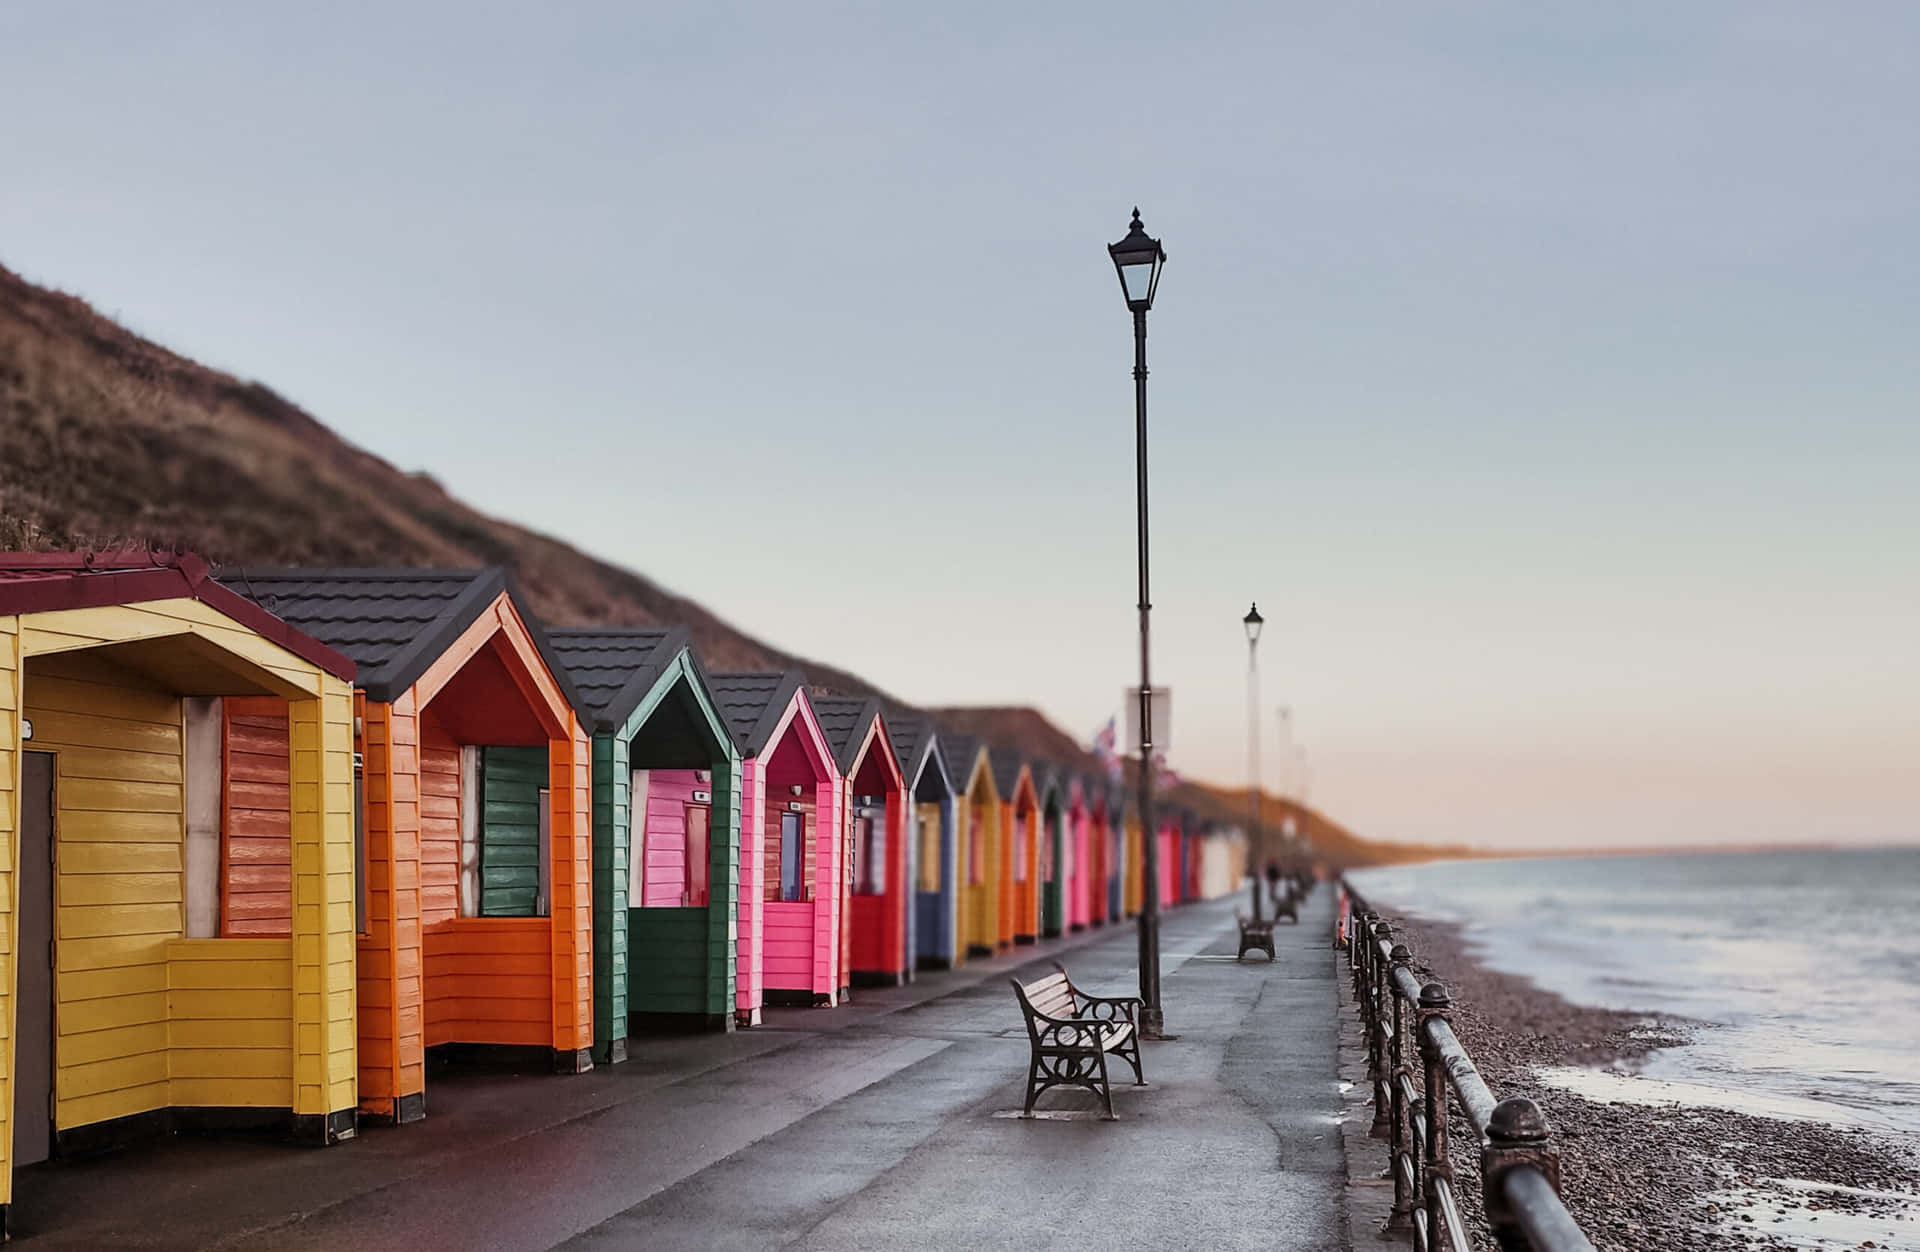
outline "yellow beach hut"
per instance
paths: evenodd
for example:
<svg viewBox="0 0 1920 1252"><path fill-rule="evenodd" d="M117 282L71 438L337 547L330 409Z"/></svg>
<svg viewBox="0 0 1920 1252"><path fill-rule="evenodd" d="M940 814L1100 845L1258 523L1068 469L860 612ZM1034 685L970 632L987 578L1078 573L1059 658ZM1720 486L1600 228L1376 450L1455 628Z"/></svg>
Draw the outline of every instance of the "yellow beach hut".
<svg viewBox="0 0 1920 1252"><path fill-rule="evenodd" d="M5 1128L0 1133L0 1221L31 1227L31 1206L16 1204L12 1178L17 1167L179 1129L271 1129L317 1145L352 1136L356 1128L355 1027L356 872L351 661L214 582L198 557L139 553L0 554L0 905L8 955L0 985ZM284 698L290 717L291 931L280 937L221 937L219 892L223 876L220 697Z"/></svg>

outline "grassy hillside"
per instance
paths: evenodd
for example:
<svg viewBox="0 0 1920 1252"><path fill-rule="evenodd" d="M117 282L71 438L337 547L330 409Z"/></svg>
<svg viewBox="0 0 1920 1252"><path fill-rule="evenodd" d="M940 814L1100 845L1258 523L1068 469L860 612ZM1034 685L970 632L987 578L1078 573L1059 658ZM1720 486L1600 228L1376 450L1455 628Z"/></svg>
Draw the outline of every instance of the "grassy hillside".
<svg viewBox="0 0 1920 1252"><path fill-rule="evenodd" d="M448 494L427 475L406 473L340 437L265 386L205 368L125 330L75 297L39 288L0 266L0 549L31 550L139 546L193 550L219 563L391 566L506 565L514 569L537 614L552 623L637 625L684 622L714 669L805 667L815 683L857 695L873 689L853 674L784 653L733 628L702 607L626 570L594 559L559 541L476 511Z"/></svg>

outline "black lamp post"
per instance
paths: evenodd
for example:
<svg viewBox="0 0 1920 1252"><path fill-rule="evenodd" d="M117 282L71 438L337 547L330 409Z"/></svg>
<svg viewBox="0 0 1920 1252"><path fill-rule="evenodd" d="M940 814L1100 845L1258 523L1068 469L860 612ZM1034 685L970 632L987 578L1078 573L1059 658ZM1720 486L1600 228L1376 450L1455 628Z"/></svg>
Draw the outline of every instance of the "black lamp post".
<svg viewBox="0 0 1920 1252"><path fill-rule="evenodd" d="M1146 316L1153 303L1166 254L1159 241L1147 235L1136 206L1127 236L1108 247L1133 321L1135 343L1138 594L1140 653L1139 720L1140 731L1139 808L1143 834L1144 899L1139 920L1139 961L1144 1037L1162 1037L1164 1021L1160 992L1159 943L1159 882L1158 843L1152 809L1152 721L1151 717L1147 435L1146 414Z"/></svg>
<svg viewBox="0 0 1920 1252"><path fill-rule="evenodd" d="M1249 647L1248 694L1249 774L1249 838L1251 878L1252 917L1255 922L1263 920L1261 897L1261 880L1262 866L1258 855L1263 843L1260 833L1259 761L1257 644L1264 622L1254 603L1243 620Z"/></svg>

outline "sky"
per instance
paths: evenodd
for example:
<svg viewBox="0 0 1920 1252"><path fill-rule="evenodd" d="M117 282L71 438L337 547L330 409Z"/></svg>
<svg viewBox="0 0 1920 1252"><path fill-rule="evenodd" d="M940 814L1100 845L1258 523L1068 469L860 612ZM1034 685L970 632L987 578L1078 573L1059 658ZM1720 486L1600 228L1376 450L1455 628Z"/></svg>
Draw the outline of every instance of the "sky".
<svg viewBox="0 0 1920 1252"><path fill-rule="evenodd" d="M1246 606L1259 602L1263 776L1371 837L1517 847L1920 839L1920 452L1914 346L1920 274L1920 11L1907 4L1541 4L1464 6L719 4L40 5L0 7L0 265L68 291L188 356L266 383L401 468L427 470L468 501L639 570L778 646L848 668L915 703L1032 703L1082 739L1116 712L1137 668L1130 321L1107 257L1136 204L1170 254L1149 328L1155 681L1173 692L1170 762L1185 774L1240 785L1248 778Z"/></svg>

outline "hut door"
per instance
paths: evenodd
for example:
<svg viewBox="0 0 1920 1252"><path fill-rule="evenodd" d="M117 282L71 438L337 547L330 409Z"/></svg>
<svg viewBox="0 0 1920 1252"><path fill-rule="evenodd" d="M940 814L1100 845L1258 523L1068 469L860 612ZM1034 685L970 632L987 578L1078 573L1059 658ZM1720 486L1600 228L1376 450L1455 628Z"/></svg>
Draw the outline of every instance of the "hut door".
<svg viewBox="0 0 1920 1252"><path fill-rule="evenodd" d="M18 924L15 1048L12 1161L15 1167L46 1160L50 1156L52 1133L53 969L53 851L54 755L27 751L22 754L21 840L16 901Z"/></svg>

